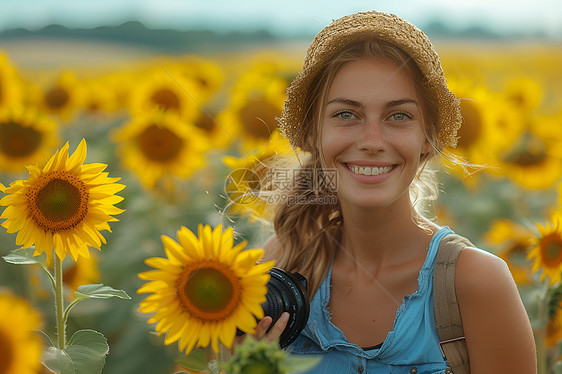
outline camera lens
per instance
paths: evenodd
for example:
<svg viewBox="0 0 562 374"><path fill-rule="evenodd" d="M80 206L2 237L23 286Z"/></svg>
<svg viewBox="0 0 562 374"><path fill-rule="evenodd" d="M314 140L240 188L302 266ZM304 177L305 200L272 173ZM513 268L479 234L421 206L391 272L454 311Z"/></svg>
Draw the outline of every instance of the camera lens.
<svg viewBox="0 0 562 374"><path fill-rule="evenodd" d="M279 339L280 348L285 348L295 340L306 325L309 315L309 301L307 296L305 286L306 280L300 273L290 273L278 268L273 268L269 271L270 279L267 284L268 292L266 296L266 300L262 305L265 315L270 316L273 320L270 329L275 323L283 312L289 312L289 319L285 329Z"/></svg>
<svg viewBox="0 0 562 374"><path fill-rule="evenodd" d="M308 320L310 308L305 286L307 281L300 273L290 273L278 268L273 268L269 271L270 279L266 285L268 290L266 297L266 301L261 305L264 311L264 316L270 316L273 321L267 331L271 329L283 312L289 312L289 319L285 328L279 339L279 344L281 348L285 348L293 342L304 328ZM236 335L243 335L244 333L239 330Z"/></svg>

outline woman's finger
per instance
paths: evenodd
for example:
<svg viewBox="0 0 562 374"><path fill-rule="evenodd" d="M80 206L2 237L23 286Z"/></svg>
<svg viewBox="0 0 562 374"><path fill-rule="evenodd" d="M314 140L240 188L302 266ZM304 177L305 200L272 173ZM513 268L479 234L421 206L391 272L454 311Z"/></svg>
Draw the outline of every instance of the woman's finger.
<svg viewBox="0 0 562 374"><path fill-rule="evenodd" d="M287 312L283 312L280 317L276 322L269 332L267 334L264 339L268 342L271 342L278 339L280 337L286 326L289 318L289 313Z"/></svg>
<svg viewBox="0 0 562 374"><path fill-rule="evenodd" d="M266 333L268 329L272 322L272 318L270 316L266 316L261 320L257 323L255 337L258 339L262 338Z"/></svg>

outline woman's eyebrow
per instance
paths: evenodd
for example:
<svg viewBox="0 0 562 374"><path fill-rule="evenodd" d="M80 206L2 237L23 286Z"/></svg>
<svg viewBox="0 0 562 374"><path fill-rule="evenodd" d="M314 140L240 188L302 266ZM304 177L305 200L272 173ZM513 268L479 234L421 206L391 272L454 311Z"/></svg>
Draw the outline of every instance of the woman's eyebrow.
<svg viewBox="0 0 562 374"><path fill-rule="evenodd" d="M342 98L338 97L329 101L326 105L335 104L342 104L358 108L364 107L364 104L358 101L350 99ZM385 103L385 107L393 107L402 105L407 104L413 104L418 106L418 102L416 100L409 98L404 98L402 99L398 99L389 101Z"/></svg>
<svg viewBox="0 0 562 374"><path fill-rule="evenodd" d="M418 106L418 102L416 100L408 98L404 98L404 99L391 100L384 105L387 107L392 107L399 106L405 104L414 104L417 106Z"/></svg>
<svg viewBox="0 0 562 374"><path fill-rule="evenodd" d="M357 101L351 99L341 98L336 98L331 100L325 105L336 104L343 104L354 107L359 108L363 107L365 106L361 103Z"/></svg>

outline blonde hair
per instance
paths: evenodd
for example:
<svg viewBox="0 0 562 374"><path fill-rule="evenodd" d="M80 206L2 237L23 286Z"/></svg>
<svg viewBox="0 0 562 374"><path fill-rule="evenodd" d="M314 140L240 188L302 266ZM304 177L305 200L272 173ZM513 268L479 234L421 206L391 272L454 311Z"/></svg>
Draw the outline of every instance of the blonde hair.
<svg viewBox="0 0 562 374"><path fill-rule="evenodd" d="M411 218L422 228L423 202L436 199L438 194L437 184L433 172L426 167L427 161L435 155L443 152L438 147L436 121L438 113L437 98L433 96L422 73L414 61L401 49L385 41L375 39L352 44L340 52L313 81L307 92L305 100L307 110L303 127L307 135L305 148L312 150L300 163L300 170L315 170L315 173L307 173L310 180L301 180L301 185L295 184L284 204L278 205L273 224L281 249L277 259L277 266L291 272L298 271L307 278L307 289L310 299L315 294L324 278L341 241L343 218L340 206L336 199L327 198L335 195L335 191L325 185L322 151L319 147L320 143L319 119L324 107L331 84L335 76L344 64L366 57L372 57L388 59L409 72L416 90L424 99L422 103L425 127L423 131L432 148L428 154L422 155L421 164L417 175L410 187L410 198L415 209ZM301 188L309 185L312 188Z"/></svg>

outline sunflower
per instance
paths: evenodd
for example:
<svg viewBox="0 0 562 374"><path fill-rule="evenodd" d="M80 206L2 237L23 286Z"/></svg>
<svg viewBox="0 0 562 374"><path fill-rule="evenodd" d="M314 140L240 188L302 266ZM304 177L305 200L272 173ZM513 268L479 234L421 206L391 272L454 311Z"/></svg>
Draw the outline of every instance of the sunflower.
<svg viewBox="0 0 562 374"><path fill-rule="evenodd" d="M278 76L273 72L259 65L242 76L236 84L231 94L229 106L219 117L219 121L234 135L241 137L243 149L251 149L268 141L272 133L277 127L276 118L280 116L286 96L285 92L288 85L287 79Z"/></svg>
<svg viewBox="0 0 562 374"><path fill-rule="evenodd" d="M515 281L518 285L529 284L532 279L528 261L526 257L534 235L531 230L507 219L503 219L495 221L491 225L490 230L486 233L485 237L487 241L497 248L496 254L501 258L505 260L513 276Z"/></svg>
<svg viewBox="0 0 562 374"><path fill-rule="evenodd" d="M505 89L502 95L513 104L513 107L523 114L528 114L539 108L544 96L544 89L542 84L537 81L537 79L533 79L529 77L521 77L519 78L513 78L509 80Z"/></svg>
<svg viewBox="0 0 562 374"><path fill-rule="evenodd" d="M547 346L552 347L557 345L562 339L562 302L559 302L553 317L549 317L546 327L546 335L545 342Z"/></svg>
<svg viewBox="0 0 562 374"><path fill-rule="evenodd" d="M193 123L193 124L205 134L209 142L210 148L215 149L223 149L228 147L234 139L233 134L230 133L228 129L224 128L223 125L215 115L207 110L200 110Z"/></svg>
<svg viewBox="0 0 562 374"><path fill-rule="evenodd" d="M53 81L41 89L41 93L38 104L45 112L56 115L63 121L68 122L72 119L78 109L82 107L83 103L83 96L82 85L74 72L70 71L63 72Z"/></svg>
<svg viewBox="0 0 562 374"><path fill-rule="evenodd" d="M201 99L198 87L193 81L184 78L184 76L172 69L157 67L144 73L142 77L138 77L138 82L132 87L132 91L130 95L130 109L133 116L143 113L151 112L158 110L174 113L178 115L184 120L190 121L194 119L199 109Z"/></svg>
<svg viewBox="0 0 562 374"><path fill-rule="evenodd" d="M42 322L39 313L32 308L28 302L8 292L0 292L0 373L5 374L30 374L39 373L41 366L40 361L42 346L40 336L33 330L38 330Z"/></svg>
<svg viewBox="0 0 562 374"><path fill-rule="evenodd" d="M514 110L509 106L512 105L501 97L492 93L484 86L476 85L471 81L464 79L457 79L448 83L455 95L461 98L460 107L463 118L463 122L458 134L459 138L457 148L447 150L474 165L490 165L497 166L498 154L506 150L515 140L518 134L522 131L523 123ZM476 174L471 174L471 178L465 174L463 169L452 164L444 159L445 164L451 167L453 174L463 178L469 178L475 185L477 183Z"/></svg>
<svg viewBox="0 0 562 374"><path fill-rule="evenodd" d="M224 73L218 65L206 59L193 55L187 55L169 61L165 58L158 58L167 70L177 73L184 79L191 81L197 85L200 102L203 103L207 101L214 95L224 82Z"/></svg>
<svg viewBox="0 0 562 374"><path fill-rule="evenodd" d="M92 78L83 81L82 85L83 89L83 94L82 111L90 115L94 115L100 117L104 117L111 113L113 113L117 111L119 103L118 102L117 93L104 80L102 76L98 78Z"/></svg>
<svg viewBox="0 0 562 374"><path fill-rule="evenodd" d="M22 96L22 89L19 78L14 67L6 56L0 53L0 108L7 108L21 104Z"/></svg>
<svg viewBox="0 0 562 374"><path fill-rule="evenodd" d="M58 257L63 260L68 252L75 262L79 256L89 257L88 245L99 249L104 239L99 230L111 231L108 222L118 220L111 216L124 212L113 205L124 199L114 194L124 189L124 185L115 183L120 178L109 178L107 173L102 171L108 166L100 163L84 164L87 148L85 140L82 140L74 153L70 157L68 142L52 156L43 169L32 165L27 167L31 176L26 180L16 181L2 191L9 195L0 199L0 205L7 206L0 217L6 219L2 224L10 234L19 231L15 243L27 247L35 245L35 255L55 249Z"/></svg>
<svg viewBox="0 0 562 374"><path fill-rule="evenodd" d="M259 146L243 158L228 156L223 157L223 161L232 171L226 180L225 191L229 199L228 209L233 213L238 214L248 215L251 221L258 219L271 219L273 204L268 204L269 199L273 203L281 202L265 192L276 184L278 192L287 194L288 190L283 191L283 184L289 184L292 178L288 169L276 168L272 166L276 155L288 155L291 149L288 139L281 136L278 130L275 130L269 142Z"/></svg>
<svg viewBox="0 0 562 374"><path fill-rule="evenodd" d="M34 110L25 109L21 107L17 108L0 110L0 170L11 172L19 172L25 170L25 166L31 164L36 164L42 162L50 155L52 151L59 143L57 126L55 122L42 116Z"/></svg>
<svg viewBox="0 0 562 374"><path fill-rule="evenodd" d="M544 117L534 116L527 129L519 134L519 138L513 143L512 147L500 155L500 166L496 172L505 175L512 181L525 188L532 189L546 189L552 187L562 175L562 134L560 134L560 125L556 117Z"/></svg>
<svg viewBox="0 0 562 374"><path fill-rule="evenodd" d="M118 151L122 159L123 166L134 172L145 186L153 188L161 178L172 175L182 178L186 178L190 176L197 170L203 167L205 163L204 155L208 148L208 142L200 130L190 123L184 121L173 113L156 111L149 114L138 115L113 134L113 140L119 143Z"/></svg>
<svg viewBox="0 0 562 374"><path fill-rule="evenodd" d="M224 232L219 224L214 230L209 226L198 225L198 236L185 227L181 227L177 234L179 243L166 236L161 237L168 258L151 258L146 260L146 264L157 269L139 274L140 279L151 281L139 289L137 293L151 293L140 305L140 311L144 313L156 313L148 320L148 324L157 322L156 331L160 334L167 332L165 344L170 344L178 340L181 351L190 352L194 347L207 346L211 343L213 350L218 353L219 340L229 349L232 345L237 328L247 333L255 333L256 318L263 318L264 314L261 305L265 300L269 275L273 262L256 264L263 254L263 249L254 249L244 250L246 241L234 246L233 229L228 227Z"/></svg>
<svg viewBox="0 0 562 374"><path fill-rule="evenodd" d="M556 213L551 217L551 222L544 226L537 224L539 236L533 240L533 245L528 254L528 258L533 260L533 264L532 271L535 272L542 268L541 281L548 275L550 284L554 284L561 280L562 268L562 230L560 224L562 215Z"/></svg>

